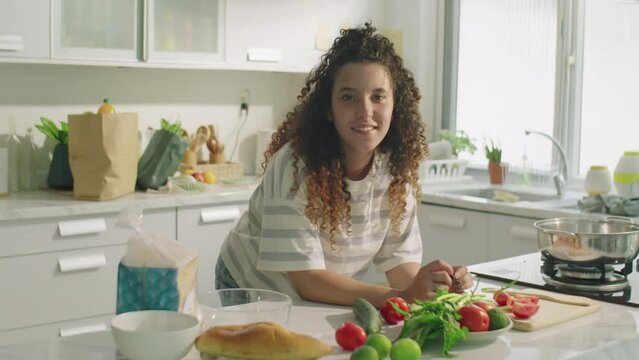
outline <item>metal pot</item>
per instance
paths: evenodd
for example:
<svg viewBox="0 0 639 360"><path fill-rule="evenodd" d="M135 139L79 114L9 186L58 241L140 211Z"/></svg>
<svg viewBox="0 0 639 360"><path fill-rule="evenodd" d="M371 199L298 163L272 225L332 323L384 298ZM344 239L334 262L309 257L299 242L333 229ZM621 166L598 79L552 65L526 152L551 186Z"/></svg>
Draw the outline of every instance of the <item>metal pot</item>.
<svg viewBox="0 0 639 360"><path fill-rule="evenodd" d="M639 254L639 224L628 218L611 216L599 219L593 218L559 218L536 221L534 225L538 232L538 241L539 249L546 252L557 259L569 262L579 263L602 262L612 264L629 263Z"/></svg>

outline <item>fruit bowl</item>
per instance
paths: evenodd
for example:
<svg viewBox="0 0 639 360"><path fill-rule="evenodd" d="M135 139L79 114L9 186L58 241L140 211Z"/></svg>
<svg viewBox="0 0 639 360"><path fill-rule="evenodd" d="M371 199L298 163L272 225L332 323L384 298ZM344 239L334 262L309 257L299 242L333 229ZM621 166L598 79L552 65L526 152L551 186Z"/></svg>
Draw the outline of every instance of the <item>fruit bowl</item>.
<svg viewBox="0 0 639 360"><path fill-rule="evenodd" d="M208 327L224 325L241 325L255 322L264 321L273 322L284 326L288 322L292 299L286 294L268 290L243 288L235 289L223 289L206 292L198 294L199 315L204 327Z"/></svg>
<svg viewBox="0 0 639 360"><path fill-rule="evenodd" d="M513 324L512 320L508 317L508 324L503 328L495 330L490 331L468 332L464 342L471 343L483 343L492 342L496 340L500 335L508 331L512 328Z"/></svg>

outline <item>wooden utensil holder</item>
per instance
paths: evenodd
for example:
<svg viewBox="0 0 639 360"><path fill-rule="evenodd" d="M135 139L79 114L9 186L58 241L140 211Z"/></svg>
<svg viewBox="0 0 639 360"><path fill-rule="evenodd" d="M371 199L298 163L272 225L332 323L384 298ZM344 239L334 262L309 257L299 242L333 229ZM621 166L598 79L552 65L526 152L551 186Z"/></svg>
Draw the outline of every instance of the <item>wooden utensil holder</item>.
<svg viewBox="0 0 639 360"><path fill-rule="evenodd" d="M218 164L225 163L225 156L224 152L218 152L216 153L210 153L209 156L209 163L214 164Z"/></svg>

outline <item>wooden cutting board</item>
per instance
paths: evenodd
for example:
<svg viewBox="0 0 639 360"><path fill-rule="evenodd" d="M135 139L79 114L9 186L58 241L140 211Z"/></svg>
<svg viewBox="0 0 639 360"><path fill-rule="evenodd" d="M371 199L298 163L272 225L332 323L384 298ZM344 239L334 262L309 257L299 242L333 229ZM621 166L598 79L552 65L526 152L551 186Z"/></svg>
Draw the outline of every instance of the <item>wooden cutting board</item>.
<svg viewBox="0 0 639 360"><path fill-rule="evenodd" d="M540 297L540 307L538 312L530 318L525 320L517 319L513 318L513 329L530 332L548 327L591 314L598 312L600 308L600 302L585 297L568 295L535 289L521 289L514 292L538 296Z"/></svg>

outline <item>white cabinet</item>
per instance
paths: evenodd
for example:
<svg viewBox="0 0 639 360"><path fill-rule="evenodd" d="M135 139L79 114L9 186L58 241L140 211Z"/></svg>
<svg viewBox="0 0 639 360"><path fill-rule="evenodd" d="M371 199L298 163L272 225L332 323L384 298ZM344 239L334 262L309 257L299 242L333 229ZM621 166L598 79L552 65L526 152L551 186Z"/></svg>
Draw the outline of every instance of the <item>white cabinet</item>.
<svg viewBox="0 0 639 360"><path fill-rule="evenodd" d="M179 63L204 63L223 60L224 49L225 19L224 0L185 0L178 2L167 0L115 0L111 1L83 0L51 0L52 8L52 57L56 59L93 60L125 62L135 63L141 61Z"/></svg>
<svg viewBox="0 0 639 360"><path fill-rule="evenodd" d="M126 250L126 241L135 233L131 230L116 228L119 213L102 213L100 214L0 222L0 275L0 309L4 309L0 326L0 346L26 339L26 333L31 338L69 335L83 332L103 330L107 324L104 320L115 312L118 264ZM141 227L176 238L176 208L145 210Z"/></svg>
<svg viewBox="0 0 639 360"><path fill-rule="evenodd" d="M423 247L423 254L422 263L426 264L435 259L442 259L454 265L462 264L467 265L485 262L487 256L486 249L488 230L488 214L435 205L421 204L418 210L418 218Z"/></svg>
<svg viewBox="0 0 639 360"><path fill-rule="evenodd" d="M49 30L50 25L49 8L49 0L0 0L0 57L13 58L49 58L49 39L50 35Z"/></svg>
<svg viewBox="0 0 639 360"><path fill-rule="evenodd" d="M537 234L533 224L537 219L519 217L429 204L421 204L418 213L419 226L424 246L423 264L439 258L451 263L468 265L520 255L538 251Z"/></svg>
<svg viewBox="0 0 639 360"><path fill-rule="evenodd" d="M199 256L198 285L198 292L204 292L214 289L215 267L222 245L229 231L235 224L241 215L248 207L248 202L236 202L219 205L214 205L183 207L178 208L177 222L178 226L178 241L197 252Z"/></svg>
<svg viewBox="0 0 639 360"><path fill-rule="evenodd" d="M370 19L381 28L383 16L383 1L361 0L342 1L338 0L266 0L243 0L241 1L227 1L227 22L228 36L227 51L227 61L231 67L264 70L276 70L300 72L307 72L318 63L320 57L330 46L342 27L360 26Z"/></svg>
<svg viewBox="0 0 639 360"><path fill-rule="evenodd" d="M489 219L489 229L487 255L487 260L491 261L538 251L537 232L533 225L536 219L525 218L496 214L490 214Z"/></svg>

